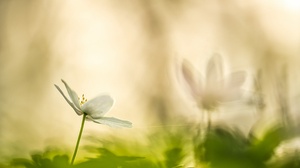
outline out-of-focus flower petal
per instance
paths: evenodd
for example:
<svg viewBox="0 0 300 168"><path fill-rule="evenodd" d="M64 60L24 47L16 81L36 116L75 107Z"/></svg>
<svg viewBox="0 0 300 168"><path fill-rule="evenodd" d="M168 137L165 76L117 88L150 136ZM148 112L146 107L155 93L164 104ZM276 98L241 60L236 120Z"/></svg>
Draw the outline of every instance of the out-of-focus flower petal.
<svg viewBox="0 0 300 168"><path fill-rule="evenodd" d="M67 102L74 110L78 115L82 115L84 113L81 111L69 100L68 99L64 94L60 88L56 85L55 86L57 89L62 95Z"/></svg>
<svg viewBox="0 0 300 168"><path fill-rule="evenodd" d="M230 74L229 78L224 79L223 74L223 62L222 57L218 54L214 54L209 60L207 64L206 75L206 82L203 87L199 81L193 76L198 74L189 63L188 61L182 62L182 73L188 85L193 97L194 97L199 107L206 110L211 111L215 110L220 104L239 99L242 95L242 91L241 87L245 81L246 77L246 71L241 71Z"/></svg>
<svg viewBox="0 0 300 168"><path fill-rule="evenodd" d="M114 102L114 101L111 96L107 95L96 96L95 98L88 101L84 104L83 105L81 108L83 112L89 115L94 119L100 118L103 117L104 114L110 110Z"/></svg>
<svg viewBox="0 0 300 168"><path fill-rule="evenodd" d="M238 71L230 74L229 78L226 79L224 88L223 89L223 101L234 101L240 98L241 98L243 91L241 88L241 87L244 83L246 78L246 72L244 71Z"/></svg>
<svg viewBox="0 0 300 168"><path fill-rule="evenodd" d="M243 90L239 88L229 88L231 89L224 90L222 96L223 94L222 99L223 102L228 102L235 101L241 98L243 94Z"/></svg>
<svg viewBox="0 0 300 168"><path fill-rule="evenodd" d="M209 87L214 87L222 85L222 83L220 83L223 78L223 61L220 55L218 54L214 54L210 59L207 65L206 74L206 86Z"/></svg>
<svg viewBox="0 0 300 168"><path fill-rule="evenodd" d="M244 71L236 71L238 72L234 72L230 74L229 78L226 79L226 84L225 89L232 88L237 88L241 87L244 83L246 79L246 72Z"/></svg>
<svg viewBox="0 0 300 168"><path fill-rule="evenodd" d="M76 92L72 90L64 80L61 80L64 84L66 88L70 98L71 98L72 101L79 110L80 108L79 101L78 100L78 96Z"/></svg>
<svg viewBox="0 0 300 168"><path fill-rule="evenodd" d="M125 127L130 128L132 127L132 123L128 121L122 120L116 118L110 117L102 117L98 119L91 119L95 122L100 124L104 124L112 127Z"/></svg>
<svg viewBox="0 0 300 168"><path fill-rule="evenodd" d="M189 90L194 97L196 97L200 95L202 91L202 85L201 80L200 78L195 76L196 75L200 75L200 73L197 73L197 72L190 63L186 60L184 60L182 64L182 72L183 76L189 87Z"/></svg>

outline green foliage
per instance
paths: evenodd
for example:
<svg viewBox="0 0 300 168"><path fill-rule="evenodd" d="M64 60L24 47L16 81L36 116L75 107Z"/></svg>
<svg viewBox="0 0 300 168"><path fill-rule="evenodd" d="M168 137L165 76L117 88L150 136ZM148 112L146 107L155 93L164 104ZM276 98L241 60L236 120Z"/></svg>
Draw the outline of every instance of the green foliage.
<svg viewBox="0 0 300 168"><path fill-rule="evenodd" d="M272 157L274 150L285 140L289 138L287 134L286 133L286 129L283 127L274 127L268 130L267 130L262 139L260 140L255 139L255 140L251 142L251 146L249 150L250 154L252 154L253 158L258 162L264 162L268 160Z"/></svg>
<svg viewBox="0 0 300 168"><path fill-rule="evenodd" d="M181 167L186 156L185 147L184 145L186 137L185 132L181 131L172 131L164 129L159 129L147 136L150 143L146 143L140 140L139 141L127 140L121 137L106 137L106 139L96 140L93 137L94 145L86 147L90 153L96 148L96 157L87 159L87 161L82 162L74 166L79 168L87 167L91 167L100 166L105 167L140 168L170 168Z"/></svg>
<svg viewBox="0 0 300 168"><path fill-rule="evenodd" d="M166 158L165 165L166 168L171 167L178 167L178 165L180 165L182 160L184 157L184 155L181 148L173 148L171 149L166 151L165 154Z"/></svg>
<svg viewBox="0 0 300 168"><path fill-rule="evenodd" d="M204 140L199 142L195 149L196 156L200 163L205 163L213 168L241 168L239 167L248 168L264 168L269 167L267 163L271 158L274 154L275 149L285 140L289 138L286 129L282 126L276 126L266 131L262 138L246 137L238 130L233 130L223 127L215 127L208 131Z"/></svg>
<svg viewBox="0 0 300 168"><path fill-rule="evenodd" d="M96 158L91 158L86 161L85 161L74 166L74 167L79 168L99 167L113 168L122 167L122 168L127 167L155 167L152 163L148 161L144 158L143 157L129 156L119 156L115 154L107 149L103 148L99 148L99 153L102 155L100 155Z"/></svg>
<svg viewBox="0 0 300 168"><path fill-rule="evenodd" d="M298 152L280 159L274 160L274 152L280 144L291 137L287 128L283 126L276 125L266 130L260 137L256 137L252 134L247 136L237 129L233 129L220 125L210 128L202 137L197 137L197 141L192 141L193 133L184 129L171 130L163 129L157 130L151 133L146 137L149 141L136 140L130 139L125 139L120 136L108 136L101 138L90 139L92 143L86 147L88 153L93 154L91 157L75 162L76 164L71 167L68 155L55 153L47 154L48 152L32 154L30 159L17 158L12 160L10 167L1 166L4 168L15 168L19 167L28 168L92 168L96 167L115 168L172 168L187 167L187 163L193 163L201 167L218 168L300 168L300 158ZM191 159L193 155L195 160ZM269 162L273 159L272 163Z"/></svg>
<svg viewBox="0 0 300 168"><path fill-rule="evenodd" d="M34 154L32 155L31 156L31 160L29 159L21 159L23 158L13 159L12 162L12 166L22 166L26 168L66 168L70 167L69 162L69 157L66 155L57 155L55 156L51 159L42 155L43 154Z"/></svg>

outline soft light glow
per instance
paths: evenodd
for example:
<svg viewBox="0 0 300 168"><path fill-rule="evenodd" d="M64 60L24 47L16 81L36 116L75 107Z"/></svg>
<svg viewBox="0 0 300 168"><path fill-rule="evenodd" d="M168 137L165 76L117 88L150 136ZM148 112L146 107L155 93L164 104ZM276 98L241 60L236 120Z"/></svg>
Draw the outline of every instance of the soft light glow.
<svg viewBox="0 0 300 168"><path fill-rule="evenodd" d="M288 10L296 11L300 12L300 1L298 0L280 0L279 3L280 6L282 6Z"/></svg>

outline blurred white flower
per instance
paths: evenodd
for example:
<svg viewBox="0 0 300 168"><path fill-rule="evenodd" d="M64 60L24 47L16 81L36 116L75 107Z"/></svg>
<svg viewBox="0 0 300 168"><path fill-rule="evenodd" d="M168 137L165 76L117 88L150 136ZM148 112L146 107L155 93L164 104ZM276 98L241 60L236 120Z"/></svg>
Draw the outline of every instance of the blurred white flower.
<svg viewBox="0 0 300 168"><path fill-rule="evenodd" d="M128 121L122 120L116 118L110 117L104 117L105 114L110 110L112 106L114 101L111 96L107 95L101 95L92 99L88 101L84 98L83 94L81 99L78 97L76 92L72 90L64 80L62 80L67 90L69 96L71 100L69 100L58 86L56 84L55 86L62 95L67 102L74 110L78 115L86 114L86 119L91 120L96 123L103 124L114 127L132 127L132 123Z"/></svg>
<svg viewBox="0 0 300 168"><path fill-rule="evenodd" d="M227 78L223 78L223 64L221 56L217 54L213 55L208 62L206 69L206 79L205 84L201 76L201 74L197 72L190 63L186 60L183 61L182 66L182 73L185 80L188 86L188 90L196 101L198 106L203 109L209 111L215 110L220 104L236 100L240 98L241 94L241 87L245 80L246 76L245 71L240 71L231 73Z"/></svg>

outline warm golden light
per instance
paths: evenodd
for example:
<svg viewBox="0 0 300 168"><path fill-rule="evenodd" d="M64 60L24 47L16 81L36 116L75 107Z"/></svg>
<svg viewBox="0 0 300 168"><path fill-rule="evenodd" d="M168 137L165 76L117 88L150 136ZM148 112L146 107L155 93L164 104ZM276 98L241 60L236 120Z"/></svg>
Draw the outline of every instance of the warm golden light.
<svg viewBox="0 0 300 168"><path fill-rule="evenodd" d="M291 10L295 12L298 12L299 14L300 10L300 1L298 0L279 0L280 5L281 5L289 10Z"/></svg>
<svg viewBox="0 0 300 168"><path fill-rule="evenodd" d="M299 63L300 59L300 0L249 1L241 0L214 1L192 0L168 0L92 1L57 0L49 1L0 1L0 156L0 168L2 160L28 155L29 151L42 150L49 146L58 146L70 151L77 136L79 119L57 91L53 85L63 79L69 82L78 93L86 93L90 99L106 92L116 101L108 115L124 118L133 123L133 128L125 131L86 123L84 133L102 138L108 135L125 135L122 142L149 143L148 142L167 143L163 140L147 134L157 128L168 128L164 130L180 130L184 137L193 138L187 130L196 131L195 127L203 127L207 117L212 126L225 123L240 130L246 136L256 123L261 128L279 119L283 123L289 123L290 117L296 125L299 117L300 73ZM209 60L214 53L222 55L223 77L207 84L217 64ZM237 132L230 129L219 129L234 139L244 137ZM193 73L182 75L182 60L187 60ZM168 146L162 155L172 155L181 152ZM198 99L193 98L194 93L186 93L185 84L198 93ZM81 105L87 102L83 94L82 98L78 100ZM243 75L231 73L243 71ZM176 141L171 138L171 146ZM85 158L82 152L78 157ZM229 96L238 98L231 100ZM242 144L248 149L248 144ZM263 133L267 129L261 129Z"/></svg>

